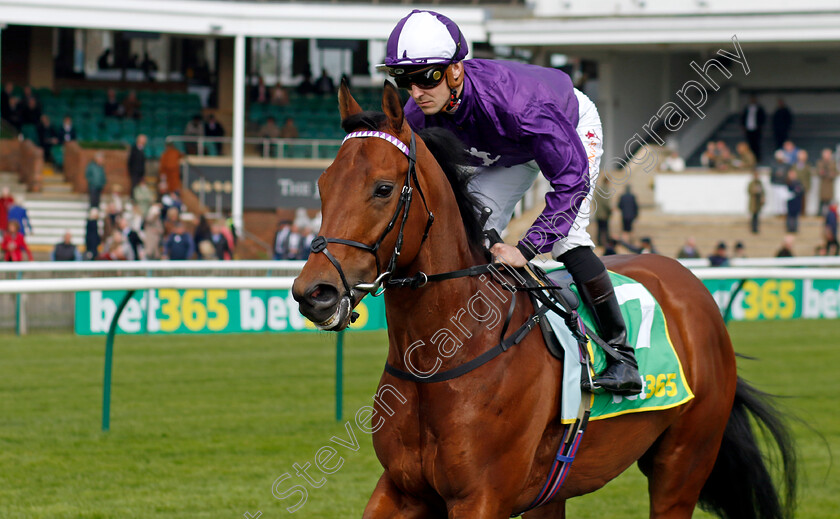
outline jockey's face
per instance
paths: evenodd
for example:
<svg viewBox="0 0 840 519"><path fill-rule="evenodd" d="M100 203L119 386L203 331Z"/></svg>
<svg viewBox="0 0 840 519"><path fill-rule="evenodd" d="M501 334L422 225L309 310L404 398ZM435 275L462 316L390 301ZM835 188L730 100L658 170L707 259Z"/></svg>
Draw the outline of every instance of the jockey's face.
<svg viewBox="0 0 840 519"><path fill-rule="evenodd" d="M442 80L437 86L426 89L412 83L409 91L412 98L425 115L433 115L441 112L448 103L450 99L450 89L446 80ZM464 73L462 62L450 65L451 74L457 79ZM458 89L459 96L463 87L462 83Z"/></svg>

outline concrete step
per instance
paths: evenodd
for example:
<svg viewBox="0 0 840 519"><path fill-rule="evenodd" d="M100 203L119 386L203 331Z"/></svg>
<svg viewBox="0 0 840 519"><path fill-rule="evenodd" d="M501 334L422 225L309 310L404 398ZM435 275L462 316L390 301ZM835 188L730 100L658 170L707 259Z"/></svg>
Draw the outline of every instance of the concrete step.
<svg viewBox="0 0 840 519"><path fill-rule="evenodd" d="M44 183L42 186L42 191L44 194L65 193L72 193L73 191L72 185L63 182L61 183Z"/></svg>
<svg viewBox="0 0 840 519"><path fill-rule="evenodd" d="M54 173L48 175L46 171L42 176L42 182L45 184L67 184L69 185L63 175L58 175Z"/></svg>
<svg viewBox="0 0 840 519"><path fill-rule="evenodd" d="M87 212L88 206L89 205L87 199L83 201L73 200L54 200L34 199L30 196L27 196L25 203L28 211L38 210L39 211L49 211L53 210L60 211L74 211L72 212L82 211Z"/></svg>
<svg viewBox="0 0 840 519"><path fill-rule="evenodd" d="M32 201L78 201L87 203L90 197L86 194L83 194L71 192L52 192L48 193L28 193L26 197L26 203L28 204Z"/></svg>
<svg viewBox="0 0 840 519"><path fill-rule="evenodd" d="M34 214L30 210L29 215L31 224L34 228L39 229L48 227L55 228L60 228L73 227L79 225L85 226L83 225L86 220L86 214L82 213L82 214L70 217L63 217L53 214L46 215Z"/></svg>

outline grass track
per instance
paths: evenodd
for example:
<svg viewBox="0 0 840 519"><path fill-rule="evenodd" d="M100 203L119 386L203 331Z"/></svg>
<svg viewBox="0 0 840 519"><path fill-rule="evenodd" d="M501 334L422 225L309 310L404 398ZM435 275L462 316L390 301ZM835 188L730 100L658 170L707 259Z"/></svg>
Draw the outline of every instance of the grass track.
<svg viewBox="0 0 840 519"><path fill-rule="evenodd" d="M241 518L245 512L263 512L263 518L288 517L284 507L296 502L296 496L281 502L272 496L272 482L285 473L294 473L293 464L312 463L316 452L334 435L347 439L347 431L334 420L334 334L145 337L116 338L111 432L100 433L104 339L66 335L0 336L0 518ZM739 373L764 391L794 397L781 402L823 435L835 453L840 453L840 416L837 411L840 321L734 323L731 329L737 351L762 358L758 361L739 360ZM368 436L353 428L361 447L357 453L337 446L345 464L336 473L325 476L312 467L308 473L326 481L322 487L310 490L306 504L292 516L323 519L359 517L380 472ZM840 479L830 463L827 445L819 435L800 424L793 424L801 455L802 479L798 517L806 519L835 519L840 509ZM370 403L385 359L386 339L383 333L352 333L345 343L345 420L351 419L356 409ZM647 518L646 480L633 468L595 494L569 501L568 517L578 519L612 517ZM294 484L291 479L278 486L281 492ZM698 511L694 517L710 517Z"/></svg>

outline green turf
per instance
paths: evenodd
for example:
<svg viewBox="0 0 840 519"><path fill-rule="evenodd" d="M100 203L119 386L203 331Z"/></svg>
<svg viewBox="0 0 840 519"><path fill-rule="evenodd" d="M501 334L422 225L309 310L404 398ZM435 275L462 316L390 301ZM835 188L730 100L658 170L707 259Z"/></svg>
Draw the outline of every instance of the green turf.
<svg viewBox="0 0 840 519"><path fill-rule="evenodd" d="M0 336L0 518L231 518L261 511L264 518L284 517L296 497L281 501L272 496L272 483L285 473L294 473L293 464L311 463L321 446L334 445L345 463L337 472L325 476L312 467L309 474L325 480L322 488L310 488L307 502L294 516L309 518L359 517L380 472L368 436L353 428L361 447L357 453L329 442L332 436L348 438L343 425L334 420L334 335L328 334L149 337L119 336L116 341L111 432L100 432L104 339L66 335ZM740 361L740 373L763 390L796 397L783 402L827 438L835 452L840 452L840 422L835 401L840 351L836 346L840 321L736 323L731 329L738 351L761 357L761 361ZM802 456L802 480L798 518L835 518L840 507L840 484L836 469L830 470L829 450L819 435L798 424L794 428ZM346 340L345 420L372 400L384 359L386 346L384 333L351 333ZM570 501L568 518L647 517L646 482L635 467L597 493ZM277 486L281 493L295 484L289 479Z"/></svg>

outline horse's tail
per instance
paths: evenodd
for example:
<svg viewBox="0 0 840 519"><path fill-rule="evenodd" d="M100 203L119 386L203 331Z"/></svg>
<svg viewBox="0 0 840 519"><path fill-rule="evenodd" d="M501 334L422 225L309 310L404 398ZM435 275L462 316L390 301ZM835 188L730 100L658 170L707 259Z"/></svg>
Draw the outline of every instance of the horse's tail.
<svg viewBox="0 0 840 519"><path fill-rule="evenodd" d="M795 448L783 415L772 405L770 395L753 388L739 377L733 406L714 468L701 492L700 507L725 519L783 519L791 517L795 506L797 477ZM779 451L779 458L767 458L761 453L759 441L751 425L753 421L770 436L765 437L767 443L772 439ZM771 475L768 465L773 465L781 461L782 480L778 486Z"/></svg>

